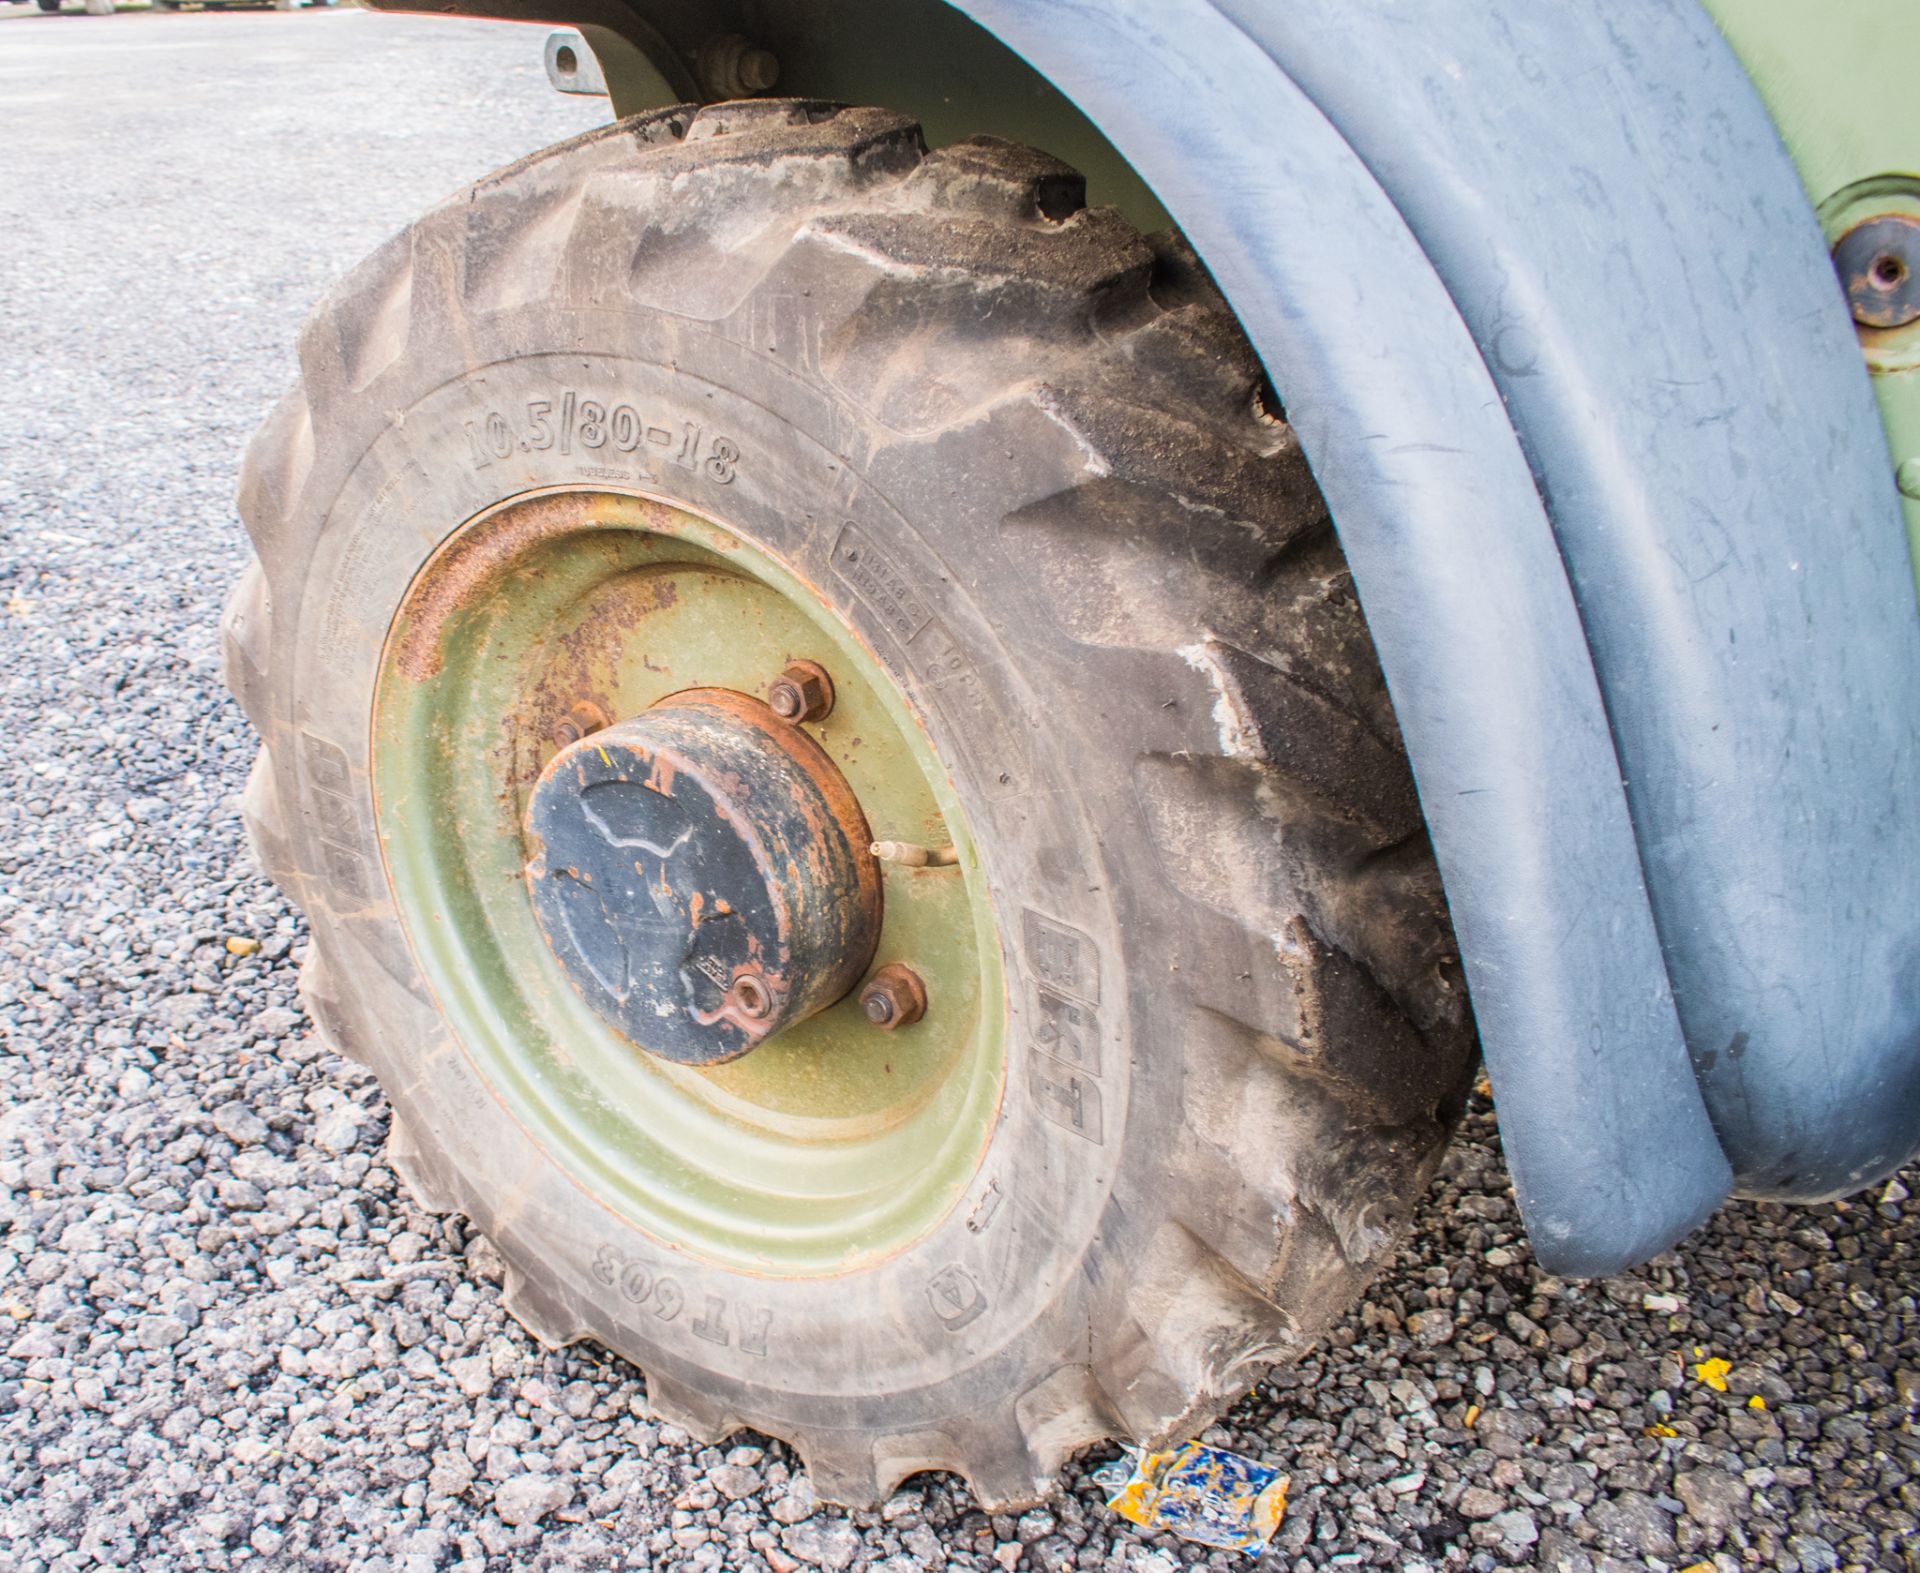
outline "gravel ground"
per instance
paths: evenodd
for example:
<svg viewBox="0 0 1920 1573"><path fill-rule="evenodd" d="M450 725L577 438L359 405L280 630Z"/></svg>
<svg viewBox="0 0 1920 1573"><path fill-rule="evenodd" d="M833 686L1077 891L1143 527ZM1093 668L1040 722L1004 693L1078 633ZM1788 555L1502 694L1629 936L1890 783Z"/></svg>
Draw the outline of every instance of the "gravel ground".
<svg viewBox="0 0 1920 1573"><path fill-rule="evenodd" d="M413 1208L381 1160L385 1105L365 1074L319 1049L294 995L303 928L244 850L234 805L255 741L217 680L216 614L247 550L229 499L246 434L289 377L297 322L327 281L433 198L603 112L543 88L536 30L331 13L45 18L0 7L0 236L0 727L0 1569L75 1568L651 1568L1144 1569L1248 1563L1133 1529L1105 1510L1083 1460L1048 1507L1017 1518L982 1516L951 1479L920 1479L875 1515L818 1508L786 1449L750 1435L713 1450L648 1417L640 1379L592 1349L547 1355L501 1314L487 1242ZM1686 1246L1630 1277L1579 1285L1542 1276L1521 1239L1489 1112L1479 1104L1395 1267L1321 1352L1257 1390L1207 1439L1284 1465L1294 1502L1264 1567L1916 1569L1919 1207L1899 1182L1846 1206L1732 1206ZM1722 1392L1695 1368L1729 1361Z"/></svg>

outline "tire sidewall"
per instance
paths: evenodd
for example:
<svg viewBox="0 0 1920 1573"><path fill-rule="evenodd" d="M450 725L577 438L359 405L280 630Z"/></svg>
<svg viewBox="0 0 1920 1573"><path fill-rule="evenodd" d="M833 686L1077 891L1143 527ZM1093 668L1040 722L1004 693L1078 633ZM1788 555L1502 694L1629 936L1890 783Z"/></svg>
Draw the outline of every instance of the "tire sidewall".
<svg viewBox="0 0 1920 1573"><path fill-rule="evenodd" d="M1021 676L1059 657L1044 619L1028 615L996 532L1007 512L1070 483L1085 461L1064 438L981 471L981 443L923 441L903 460L900 439L841 399L816 368L765 354L714 328L644 313L523 308L467 324L455 355L423 353L417 341L360 395L316 410L318 460L300 506L324 514L276 639L286 640L294 734L279 765L296 801L302 860L329 898L313 917L378 987L342 991L384 1017L357 1033L406 1118L456 1168L479 1226L593 1337L729 1398L758 1423L923 1426L1025 1388L1085 1342L1085 1272L1122 1159L1152 1166L1179 1123L1178 1098L1132 1104L1133 1024L1109 867L1083 791L1090 774L1081 736L1049 721ZM838 1277L786 1280L731 1271L648 1235L605 1208L532 1141L441 1020L388 891L371 797L370 722L385 633L418 569L455 529L514 496L549 488L605 489L656 497L710 517L796 570L900 682L965 802L995 910L1007 987L1007 1077L988 1149L971 1183L940 1225L895 1255ZM529 401L560 408L628 406L672 439L620 454L610 443L475 448L493 415L524 437ZM1058 1057L1063 1010L1084 1029L1078 1061ZM693 432L692 464L675 462Z"/></svg>

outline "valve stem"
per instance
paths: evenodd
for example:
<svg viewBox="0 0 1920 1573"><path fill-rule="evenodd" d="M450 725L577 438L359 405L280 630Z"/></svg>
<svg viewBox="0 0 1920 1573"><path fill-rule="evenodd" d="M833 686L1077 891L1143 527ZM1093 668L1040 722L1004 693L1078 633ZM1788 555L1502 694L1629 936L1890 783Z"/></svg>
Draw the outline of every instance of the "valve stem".
<svg viewBox="0 0 1920 1573"><path fill-rule="evenodd" d="M870 848L871 855L881 861L911 868L956 866L958 862L957 849L951 844L939 847L928 847L903 841L875 841Z"/></svg>

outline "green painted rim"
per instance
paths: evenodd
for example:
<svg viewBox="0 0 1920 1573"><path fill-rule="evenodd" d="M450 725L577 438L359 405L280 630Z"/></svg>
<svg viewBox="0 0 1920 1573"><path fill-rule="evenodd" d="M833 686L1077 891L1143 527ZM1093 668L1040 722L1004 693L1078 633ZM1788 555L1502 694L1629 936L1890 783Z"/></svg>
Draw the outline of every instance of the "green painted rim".
<svg viewBox="0 0 1920 1573"><path fill-rule="evenodd" d="M987 888L955 789L906 698L862 639L792 569L715 522L643 495L568 490L530 493L490 508L455 531L416 575L388 634L376 689L371 745L376 818L390 885L413 951L458 1041L507 1109L581 1186L620 1216L664 1242L729 1265L782 1276L839 1273L894 1253L939 1223L979 1167L1004 1084L1006 997ZM922 1022L891 1033L868 1024L853 994L733 1063L701 1069L673 1065L628 1043L576 993L540 936L522 874L529 852L522 827L528 792L556 745L551 726L582 698L619 719L686 687L715 686L759 694L789 659L819 660L835 678L834 711L809 729L854 786L877 838L956 846L957 869L885 868L885 920L873 967L900 960L921 974L931 1002Z"/></svg>

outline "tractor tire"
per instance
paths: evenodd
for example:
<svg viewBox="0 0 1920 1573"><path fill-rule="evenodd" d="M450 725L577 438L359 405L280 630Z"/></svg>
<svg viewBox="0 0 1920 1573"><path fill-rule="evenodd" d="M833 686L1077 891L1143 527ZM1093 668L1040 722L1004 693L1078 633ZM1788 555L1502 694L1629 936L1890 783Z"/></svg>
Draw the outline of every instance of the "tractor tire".
<svg viewBox="0 0 1920 1573"><path fill-rule="evenodd" d="M264 739L243 805L256 856L312 924L302 993L324 1038L377 1073L391 1103L390 1161L427 1208L467 1215L503 1257L505 1305L548 1347L591 1338L643 1368L655 1410L704 1440L749 1427L793 1444L823 1500L871 1506L917 1470L954 1470L994 1510L1038 1500L1072 1450L1113 1436L1153 1443L1199 1430L1273 1363L1304 1352L1390 1255L1449 1137L1474 1071L1473 1031L1440 885L1388 697L1327 511L1255 356L1208 276L1177 236L1146 240L1046 154L983 137L928 153L915 122L886 110L757 100L639 115L550 148L475 184L384 246L331 291L302 334L300 380L252 442L239 502L256 553L224 621L227 679ZM591 1130L625 1094L562 1104L591 1035L499 1026L580 1004L513 906L524 848L490 849L475 826L540 775L573 690L512 674L598 670L600 683L747 686L727 665L775 612L775 588L817 626L843 693L819 737L854 780L878 731L851 718L856 667L946 783L958 867L887 868L881 961L922 898L984 923L974 1011L934 975L964 931L912 955L929 977L926 1019L806 1063L857 1103L935 1040L958 1044L925 1095L966 1142L921 1210L882 1227L889 1192L948 1162L919 1106L884 1114L929 1146L902 1159L859 1121L763 1112L744 1076L776 1049L710 1068L594 1060L644 1098L715 1099L770 1152L681 1204L682 1170L616 1158L676 1121L637 1122L603 1164ZM579 597L616 596L696 548L713 567L575 630L551 585L600 554L609 571ZM671 639L620 646L646 618L688 618L700 583L764 609L672 624L709 653L682 666ZM796 1212L778 1201L850 1154L864 1213L828 1185ZM864 1031L850 1000L818 1019Z"/></svg>

